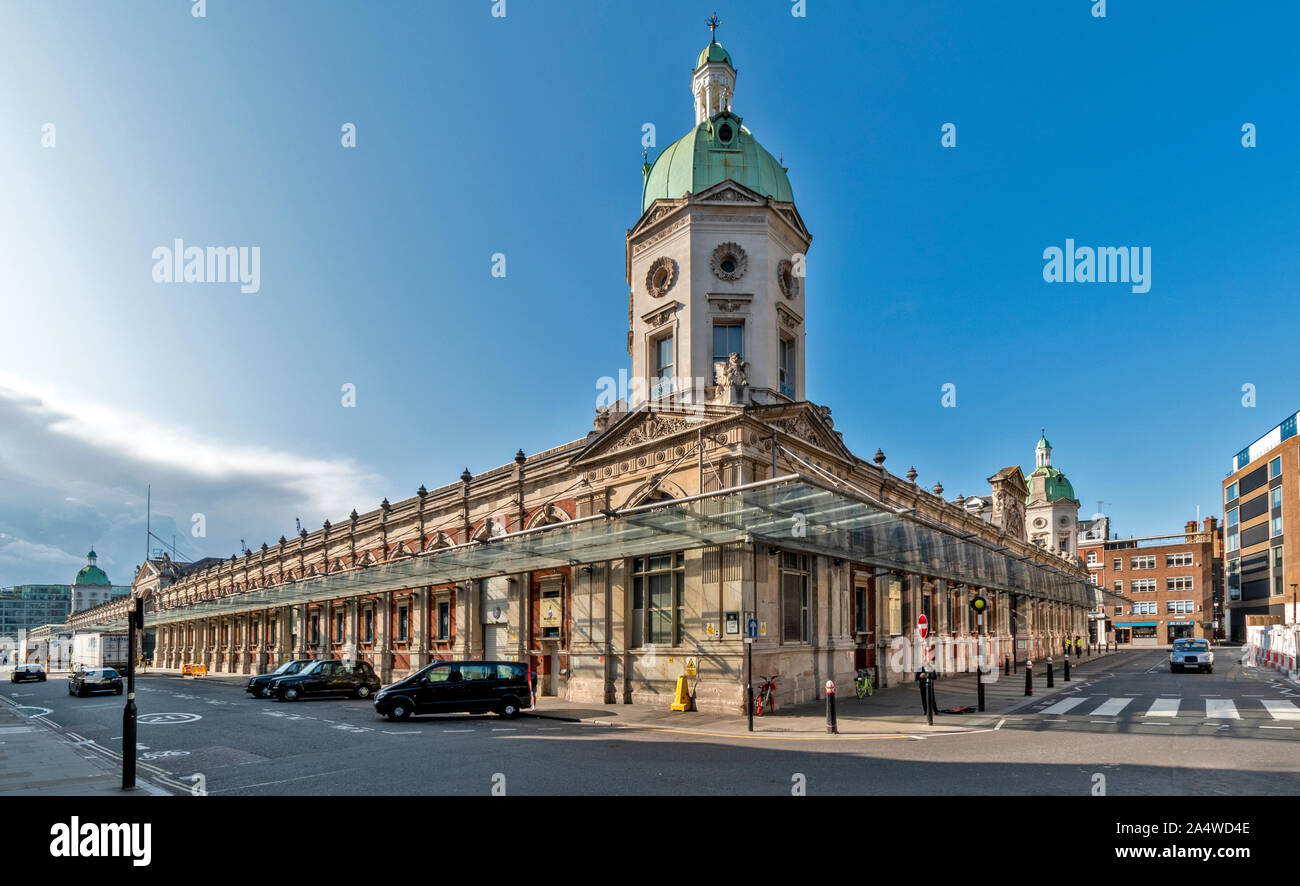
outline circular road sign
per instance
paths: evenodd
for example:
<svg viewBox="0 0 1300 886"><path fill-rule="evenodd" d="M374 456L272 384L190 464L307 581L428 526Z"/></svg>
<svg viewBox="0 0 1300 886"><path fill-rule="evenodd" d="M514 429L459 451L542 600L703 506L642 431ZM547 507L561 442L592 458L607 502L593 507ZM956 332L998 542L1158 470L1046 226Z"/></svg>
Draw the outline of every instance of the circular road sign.
<svg viewBox="0 0 1300 886"><path fill-rule="evenodd" d="M928 634L928 618L922 613L917 620L917 626L921 639L925 639Z"/></svg>

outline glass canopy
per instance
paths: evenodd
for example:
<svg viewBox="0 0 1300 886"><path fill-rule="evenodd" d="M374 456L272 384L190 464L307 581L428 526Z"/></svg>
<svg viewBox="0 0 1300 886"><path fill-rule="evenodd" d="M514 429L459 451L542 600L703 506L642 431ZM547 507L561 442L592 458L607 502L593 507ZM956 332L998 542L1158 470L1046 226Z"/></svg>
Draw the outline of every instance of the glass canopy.
<svg viewBox="0 0 1300 886"><path fill-rule="evenodd" d="M797 474L712 493L634 507L425 552L379 565L326 574L228 596L198 600L167 609L145 608L148 625L261 610L273 607L423 587L678 550L742 542L829 556L876 567L1091 608L1099 592L1114 595L1050 563L1041 563L955 527L945 526L907 509L894 510L851 491ZM99 630L122 630L126 622L122 617L94 627Z"/></svg>

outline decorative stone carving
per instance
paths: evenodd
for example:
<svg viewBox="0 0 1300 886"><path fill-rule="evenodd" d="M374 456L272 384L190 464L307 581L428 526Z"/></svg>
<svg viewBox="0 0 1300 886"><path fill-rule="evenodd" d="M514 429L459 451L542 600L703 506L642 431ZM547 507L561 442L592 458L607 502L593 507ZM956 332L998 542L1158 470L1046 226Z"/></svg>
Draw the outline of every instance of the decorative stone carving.
<svg viewBox="0 0 1300 886"><path fill-rule="evenodd" d="M717 311L724 313L736 313L745 309L749 303L747 300L719 300L711 302Z"/></svg>
<svg viewBox="0 0 1300 886"><path fill-rule="evenodd" d="M820 447L824 446L822 441L807 420L805 415L801 414L794 417L769 420L768 424L788 435Z"/></svg>
<svg viewBox="0 0 1300 886"><path fill-rule="evenodd" d="M711 269L715 276L724 281L735 282L743 277L747 268L747 254L739 245L733 242L724 242L714 249L711 258Z"/></svg>
<svg viewBox="0 0 1300 886"><path fill-rule="evenodd" d="M800 289L800 280L794 273L794 264L789 260L783 260L778 263L777 277L779 286L782 292L788 299L793 300L798 296Z"/></svg>
<svg viewBox="0 0 1300 886"><path fill-rule="evenodd" d="M633 246L633 252L638 255L660 241L686 226L690 221L689 217L683 217L645 240Z"/></svg>
<svg viewBox="0 0 1300 886"><path fill-rule="evenodd" d="M676 312L678 306L676 304L666 307L661 310L649 314L644 317L645 322L652 328L660 326L668 322Z"/></svg>
<svg viewBox="0 0 1300 886"><path fill-rule="evenodd" d="M712 403L726 405L743 405L749 403L749 390L747 378L747 368L749 364L736 353L731 353L725 362L719 361L714 364L716 387Z"/></svg>
<svg viewBox="0 0 1300 886"><path fill-rule="evenodd" d="M647 271L645 284L647 292L653 297L662 297L673 288L678 276L678 265L673 259L667 256L661 256L652 263Z"/></svg>
<svg viewBox="0 0 1300 886"><path fill-rule="evenodd" d="M652 440L690 429L693 424L682 418L667 418L659 416L651 416L640 425L633 429L613 446L613 450L618 450L630 448Z"/></svg>

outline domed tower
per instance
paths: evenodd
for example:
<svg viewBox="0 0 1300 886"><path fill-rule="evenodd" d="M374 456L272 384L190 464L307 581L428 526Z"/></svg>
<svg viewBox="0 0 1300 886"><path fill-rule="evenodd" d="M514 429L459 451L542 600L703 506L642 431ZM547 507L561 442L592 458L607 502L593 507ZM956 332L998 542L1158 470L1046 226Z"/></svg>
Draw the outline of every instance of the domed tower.
<svg viewBox="0 0 1300 886"><path fill-rule="evenodd" d="M1060 470L1051 465L1052 446L1043 433L1036 447L1036 466L1026 479L1030 490L1026 504L1026 528L1029 541L1040 544L1049 550L1077 556L1077 530L1079 503L1070 482Z"/></svg>
<svg viewBox="0 0 1300 886"><path fill-rule="evenodd" d="M626 269L630 288L628 349L632 362L629 404L633 408L647 400L671 399L685 403L763 404L804 400L805 255L812 239L796 209L786 169L757 140L732 108L737 73L729 52L714 40L698 54L691 81L695 127L643 166L642 216L627 234Z"/></svg>
<svg viewBox="0 0 1300 886"><path fill-rule="evenodd" d="M87 565L81 568L74 579L71 591L71 610L75 612L94 607L108 601L111 595L111 584L106 573L97 566L97 554L92 548L87 555Z"/></svg>

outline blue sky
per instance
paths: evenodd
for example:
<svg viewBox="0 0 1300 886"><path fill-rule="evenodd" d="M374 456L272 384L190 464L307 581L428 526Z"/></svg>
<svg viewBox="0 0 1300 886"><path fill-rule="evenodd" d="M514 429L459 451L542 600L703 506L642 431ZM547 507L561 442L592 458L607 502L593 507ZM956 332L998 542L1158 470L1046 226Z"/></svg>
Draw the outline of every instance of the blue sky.
<svg viewBox="0 0 1300 886"><path fill-rule="evenodd" d="M692 125L689 74L715 4L507 0L505 19L491 16L492 0L386 2L209 0L200 20L187 0L98 3L8 0L0 8L0 300L0 584L69 580L92 543L114 582L126 583L143 554L144 485L154 484L155 523L191 554L222 556L324 521L497 465L581 436L590 428L598 379L627 366L623 237L639 211L642 124L655 123L661 149ZM1295 253L1300 127L1292 41L1300 11L1109 0L1106 19L1093 18L1091 1L807 3L803 19L772 3L716 2L722 41L739 67L735 109L770 152L784 155L798 207L815 237L808 261L807 390L864 458L882 446L896 474L915 464L922 483L972 495L1003 465L1031 463L1042 425L1089 516L1100 501L1121 535L1175 531L1197 512L1216 513L1230 456L1300 407L1300 379L1286 366L1297 321ZM192 245L259 245L262 287L154 284L151 251L180 237ZM1153 286L1044 283L1042 251L1069 238L1093 246L1150 246ZM190 538L191 514L207 515L207 537ZM940 147L940 126L957 125L957 148ZM356 124L357 148L340 147L340 126ZM1244 122L1257 125L1258 147L1241 147ZM941 407L943 384L956 384L957 408ZM342 384L356 385L356 408L340 406ZM496 252L507 255L507 277L489 275ZM55 124L56 147L41 146L43 124ZM1257 407L1242 407L1245 383L1256 385Z"/></svg>

